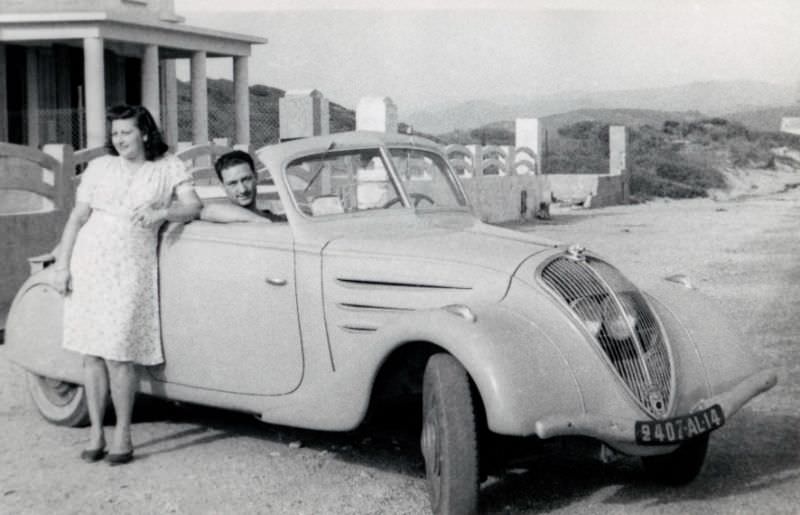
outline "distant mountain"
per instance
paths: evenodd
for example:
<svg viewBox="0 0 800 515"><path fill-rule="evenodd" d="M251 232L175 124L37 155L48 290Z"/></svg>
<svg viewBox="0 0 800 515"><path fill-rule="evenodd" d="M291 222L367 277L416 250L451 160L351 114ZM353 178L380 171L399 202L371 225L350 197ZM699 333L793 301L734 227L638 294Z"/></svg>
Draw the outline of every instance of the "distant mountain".
<svg viewBox="0 0 800 515"><path fill-rule="evenodd" d="M410 114L405 120L417 130L438 134L454 130L478 127L494 122L526 117L544 117L555 114L585 109L633 109L667 111L694 111L706 116L720 116L725 114L791 105L797 102L797 91L794 85L780 85L756 81L710 81L670 87L617 91L595 92L570 92L541 96L533 96L526 100L510 97L492 100L473 100L466 102L431 108Z"/></svg>

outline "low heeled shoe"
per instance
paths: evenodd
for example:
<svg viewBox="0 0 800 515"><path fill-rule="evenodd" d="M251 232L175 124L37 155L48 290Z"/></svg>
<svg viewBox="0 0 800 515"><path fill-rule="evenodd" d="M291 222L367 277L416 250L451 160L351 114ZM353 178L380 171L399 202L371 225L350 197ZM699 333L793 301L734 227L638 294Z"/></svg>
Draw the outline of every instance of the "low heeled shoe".
<svg viewBox="0 0 800 515"><path fill-rule="evenodd" d="M106 453L104 448L99 448L97 449L84 449L80 455L81 459L87 462L91 463L96 462L100 460L104 457Z"/></svg>
<svg viewBox="0 0 800 515"><path fill-rule="evenodd" d="M120 465L128 463L133 460L133 449L125 452L119 453L109 453L104 457L108 463L112 465Z"/></svg>

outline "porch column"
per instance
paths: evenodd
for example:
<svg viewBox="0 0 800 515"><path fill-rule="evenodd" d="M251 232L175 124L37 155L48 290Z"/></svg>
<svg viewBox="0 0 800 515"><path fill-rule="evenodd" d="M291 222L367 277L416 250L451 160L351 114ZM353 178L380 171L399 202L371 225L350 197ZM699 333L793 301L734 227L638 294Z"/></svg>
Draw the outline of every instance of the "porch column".
<svg viewBox="0 0 800 515"><path fill-rule="evenodd" d="M176 64L174 59L167 59L162 62L162 72L163 76L161 81L163 94L162 103L164 110L163 130L166 143L167 143L173 152L177 149L179 137L178 118L178 100L176 70Z"/></svg>
<svg viewBox="0 0 800 515"><path fill-rule="evenodd" d="M159 72L158 49L158 45L146 45L141 64L142 72L141 81L142 105L149 110L153 117L160 126L161 122L159 96Z"/></svg>
<svg viewBox="0 0 800 515"><path fill-rule="evenodd" d="M191 58L190 73L192 96L192 140L194 144L209 143L208 115L207 83L206 68L206 52L199 51L193 53Z"/></svg>
<svg viewBox="0 0 800 515"><path fill-rule="evenodd" d="M5 44L0 43L0 85L5 86L0 89L0 142L7 142L9 138L8 129L8 107L7 94L5 85L7 84L6 59L6 49Z"/></svg>
<svg viewBox="0 0 800 515"><path fill-rule="evenodd" d="M87 148L102 146L105 142L106 137L105 116L106 106L104 54L104 40L100 38L84 38L83 42L84 52L84 72L85 94L86 118Z"/></svg>
<svg viewBox="0 0 800 515"><path fill-rule="evenodd" d="M39 121L40 113L39 104L38 83L37 79L38 73L38 62L36 49L32 47L26 47L26 103L27 131L27 145L38 148L40 144L40 126Z"/></svg>
<svg viewBox="0 0 800 515"><path fill-rule="evenodd" d="M249 91L248 66L249 58L244 56L238 56L233 58L233 64L234 68L233 73L235 101L235 144L249 146L250 142L250 124Z"/></svg>

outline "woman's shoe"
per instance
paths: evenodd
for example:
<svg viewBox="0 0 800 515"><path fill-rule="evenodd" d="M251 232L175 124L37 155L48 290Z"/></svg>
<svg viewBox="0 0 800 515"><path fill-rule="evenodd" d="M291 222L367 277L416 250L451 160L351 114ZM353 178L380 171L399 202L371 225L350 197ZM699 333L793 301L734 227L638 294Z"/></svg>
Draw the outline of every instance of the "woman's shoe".
<svg viewBox="0 0 800 515"><path fill-rule="evenodd" d="M133 450L131 450L121 453L109 453L105 456L105 460L111 465L120 465L128 463L133 460Z"/></svg>
<svg viewBox="0 0 800 515"><path fill-rule="evenodd" d="M92 463L96 462L102 459L106 454L105 448L100 448L96 449L84 449L80 455L81 459L87 462Z"/></svg>

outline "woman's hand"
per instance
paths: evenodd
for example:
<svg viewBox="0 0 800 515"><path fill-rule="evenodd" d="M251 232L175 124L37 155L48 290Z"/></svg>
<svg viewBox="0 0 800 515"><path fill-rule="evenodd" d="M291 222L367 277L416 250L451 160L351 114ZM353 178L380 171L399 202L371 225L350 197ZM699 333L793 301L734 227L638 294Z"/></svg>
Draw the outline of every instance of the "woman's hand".
<svg viewBox="0 0 800 515"><path fill-rule="evenodd" d="M144 227L150 227L155 225L159 225L167 219L167 212L166 208L156 208L152 205L145 205L135 209L131 217L134 224Z"/></svg>
<svg viewBox="0 0 800 515"><path fill-rule="evenodd" d="M70 291L71 287L71 274L68 268L60 268L56 265L52 270L50 284L59 294L64 295Z"/></svg>

